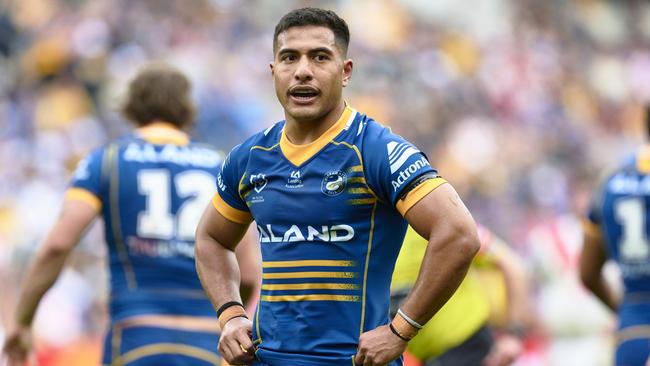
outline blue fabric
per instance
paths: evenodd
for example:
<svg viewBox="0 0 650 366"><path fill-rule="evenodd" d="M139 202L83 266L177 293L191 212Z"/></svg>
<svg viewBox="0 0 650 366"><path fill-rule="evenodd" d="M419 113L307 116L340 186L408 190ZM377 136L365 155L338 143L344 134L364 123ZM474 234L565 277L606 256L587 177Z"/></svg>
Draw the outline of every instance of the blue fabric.
<svg viewBox="0 0 650 366"><path fill-rule="evenodd" d="M113 327L108 333L105 339L103 361L103 365L110 365L120 357L124 357L116 363L121 366L212 366L219 365L220 358L217 352L217 347L219 339L218 334L202 332L150 327L133 327L122 329ZM113 347L117 347L118 354L113 354ZM171 348L171 344L182 348ZM131 360L125 364L120 361Z"/></svg>
<svg viewBox="0 0 650 366"><path fill-rule="evenodd" d="M615 170L604 179L592 202L587 218L599 227L602 233L609 258L617 262L621 269L625 290L624 298L619 310L619 329L622 330L632 326L646 325L650 323L650 174L639 170L638 159L648 159L636 154L629 157ZM628 340L619 345L616 354L616 365L645 365L650 345L648 338Z"/></svg>
<svg viewBox="0 0 650 366"><path fill-rule="evenodd" d="M211 304L203 290L195 270L194 251L194 232L200 216L216 190L216 176L222 161L222 155L212 149L200 144L192 143L184 146L151 144L133 133L92 153L81 162L74 176L70 187L86 189L102 201L102 217L105 223L105 237L108 248L111 292L110 301L110 313L113 321L141 314L163 314L201 316L216 316Z"/></svg>
<svg viewBox="0 0 650 366"><path fill-rule="evenodd" d="M641 338L639 339L635 339L624 342L619 345L616 351L616 366L645 366L649 355L650 355L650 338Z"/></svg>
<svg viewBox="0 0 650 366"><path fill-rule="evenodd" d="M407 225L394 206L410 182L425 174L436 173L422 153L413 146L363 114L355 113L348 126L329 143L298 167L286 158L279 144L285 122L280 122L233 149L226 160L218 179L219 193L224 202L233 208L250 212L257 224L263 260L265 264L259 309L254 321L253 338L261 342L257 355L261 361L273 365L323 366L328 365L351 365L361 333L388 323L389 291L390 280ZM389 365L402 365L398 359ZM283 265L270 265L279 261Z"/></svg>

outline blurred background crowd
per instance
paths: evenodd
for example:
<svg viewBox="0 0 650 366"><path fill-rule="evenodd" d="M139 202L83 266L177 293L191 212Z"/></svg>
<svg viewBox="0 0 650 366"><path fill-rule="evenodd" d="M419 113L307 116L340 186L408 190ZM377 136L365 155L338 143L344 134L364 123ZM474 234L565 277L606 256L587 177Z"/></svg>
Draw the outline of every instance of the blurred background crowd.
<svg viewBox="0 0 650 366"><path fill-rule="evenodd" d="M633 151L645 139L644 107L650 99L650 3L642 1L550 0L484 0L472 2L449 0L322 1L226 0L0 0L0 320L0 344L25 267L56 215L72 169L83 154L130 129L117 112L128 80L143 63L158 59L179 67L191 77L199 113L192 135L227 151L246 137L283 118L274 93L268 64L272 59L272 29L283 14L297 6L319 6L335 10L349 23L352 37L349 55L355 62L352 84L344 93L348 102L416 144L460 193L477 220L508 241L524 258L534 285L536 340L529 345L520 365L608 365L613 345L614 320L580 285L575 271L581 243L580 222L603 170ZM91 365L97 362L105 319L104 303L106 295L101 229L96 227L86 236L57 287L46 298L35 324L41 365ZM575 349L584 349L591 359L575 355Z"/></svg>

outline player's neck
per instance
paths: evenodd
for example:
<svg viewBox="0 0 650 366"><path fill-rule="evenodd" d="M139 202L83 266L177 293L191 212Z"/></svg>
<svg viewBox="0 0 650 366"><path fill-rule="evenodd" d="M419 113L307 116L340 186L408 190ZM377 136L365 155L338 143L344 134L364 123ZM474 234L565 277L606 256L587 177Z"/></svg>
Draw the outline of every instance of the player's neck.
<svg viewBox="0 0 650 366"><path fill-rule="evenodd" d="M298 120L287 115L284 131L286 138L292 143L296 145L301 145L308 144L315 141L339 120L345 109L345 103L342 99L339 104L324 116L314 120Z"/></svg>

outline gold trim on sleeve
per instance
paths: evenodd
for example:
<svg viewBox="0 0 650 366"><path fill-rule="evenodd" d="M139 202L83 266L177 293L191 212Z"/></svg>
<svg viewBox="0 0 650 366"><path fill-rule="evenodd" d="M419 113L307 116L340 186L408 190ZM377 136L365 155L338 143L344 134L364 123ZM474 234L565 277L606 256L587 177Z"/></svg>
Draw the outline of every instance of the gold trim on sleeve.
<svg viewBox="0 0 650 366"><path fill-rule="evenodd" d="M396 203L396 207L402 216L405 216L409 209L411 208L424 197L432 191L439 187L441 185L448 182L446 180L440 177L430 179L424 182L418 186L410 192L404 198L400 200Z"/></svg>
<svg viewBox="0 0 650 366"><path fill-rule="evenodd" d="M218 192L213 195L212 203L215 209L228 220L240 224L248 224L253 221L252 215L248 212L241 210L235 208L231 206L223 200Z"/></svg>

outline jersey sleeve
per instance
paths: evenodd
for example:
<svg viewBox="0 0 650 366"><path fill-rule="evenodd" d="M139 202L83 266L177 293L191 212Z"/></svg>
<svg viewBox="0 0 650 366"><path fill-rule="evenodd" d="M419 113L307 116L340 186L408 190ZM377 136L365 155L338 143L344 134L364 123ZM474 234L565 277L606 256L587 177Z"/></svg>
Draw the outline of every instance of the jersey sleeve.
<svg viewBox="0 0 650 366"><path fill-rule="evenodd" d="M609 179L607 179L600 183L591 200L589 205L585 219L583 221L583 228L584 232L591 234L594 236L598 236L602 235L602 231L601 227L603 218L602 219L603 211L603 200L606 185Z"/></svg>
<svg viewBox="0 0 650 366"><path fill-rule="evenodd" d="M373 131L368 134L364 143L363 156L368 183L373 190L382 200L391 204L403 215L415 204L434 189L446 182L430 164L426 156L412 144L385 128L378 131Z"/></svg>
<svg viewBox="0 0 650 366"><path fill-rule="evenodd" d="M86 202L95 208L99 211L102 206L102 162L104 153L104 149L98 149L87 156L79 162L75 170L70 184L65 195L65 200L77 200Z"/></svg>
<svg viewBox="0 0 650 366"><path fill-rule="evenodd" d="M241 163L242 158L241 153L241 146L236 146L228 155L222 164L221 169L217 176L217 191L212 200L213 205L218 212L230 221L241 224L248 224L253 220L249 209L245 202L239 194L239 186L242 179L244 179L243 167Z"/></svg>

